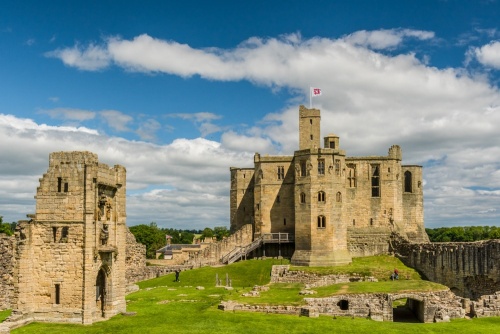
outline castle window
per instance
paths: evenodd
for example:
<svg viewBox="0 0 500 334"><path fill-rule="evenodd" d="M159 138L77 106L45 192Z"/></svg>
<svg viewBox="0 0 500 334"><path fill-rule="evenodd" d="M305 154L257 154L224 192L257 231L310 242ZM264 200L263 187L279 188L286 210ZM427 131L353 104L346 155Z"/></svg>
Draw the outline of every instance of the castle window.
<svg viewBox="0 0 500 334"><path fill-rule="evenodd" d="M326 196L325 192L321 191L319 192L318 193L318 202L325 202Z"/></svg>
<svg viewBox="0 0 500 334"><path fill-rule="evenodd" d="M58 177L58 187L57 189L59 189L56 191L61 192L62 190L62 178L60 177Z"/></svg>
<svg viewBox="0 0 500 334"><path fill-rule="evenodd" d="M311 133L310 138L312 141L313 139L313 135Z"/></svg>
<svg viewBox="0 0 500 334"><path fill-rule="evenodd" d="M68 192L68 184L66 181L64 184L64 192Z"/></svg>
<svg viewBox="0 0 500 334"><path fill-rule="evenodd" d="M370 226L373 226L373 218L370 218Z"/></svg>
<svg viewBox="0 0 500 334"><path fill-rule="evenodd" d="M406 171L404 174L404 192L412 193L412 174L410 171Z"/></svg>
<svg viewBox="0 0 500 334"><path fill-rule="evenodd" d="M312 125L312 121L313 122L311 118L310 120L310 124Z"/></svg>
<svg viewBox="0 0 500 334"><path fill-rule="evenodd" d="M60 284L55 284L54 291L54 303L56 304L60 304Z"/></svg>
<svg viewBox="0 0 500 334"><path fill-rule="evenodd" d="M64 242L63 243L68 241L69 231L69 227L63 227L61 233L61 237L60 242Z"/></svg>
<svg viewBox="0 0 500 334"><path fill-rule="evenodd" d="M260 210L260 205L258 202L256 206L257 211Z"/></svg>
<svg viewBox="0 0 500 334"><path fill-rule="evenodd" d="M336 197L336 201L338 202L342 202L342 196L341 192L337 192Z"/></svg>
<svg viewBox="0 0 500 334"><path fill-rule="evenodd" d="M53 242L57 242L57 227L52 227Z"/></svg>
<svg viewBox="0 0 500 334"><path fill-rule="evenodd" d="M339 159L335 159L335 171L336 175L340 175L340 161Z"/></svg>
<svg viewBox="0 0 500 334"><path fill-rule="evenodd" d="M326 217L321 215L317 217L317 227L320 228L325 228L326 226Z"/></svg>
<svg viewBox="0 0 500 334"><path fill-rule="evenodd" d="M325 160L323 159L318 159L318 175L324 175L325 173Z"/></svg>
<svg viewBox="0 0 500 334"><path fill-rule="evenodd" d="M284 218L283 223L284 221L284 226L286 226L286 218Z"/></svg>
<svg viewBox="0 0 500 334"><path fill-rule="evenodd" d="M355 226L355 220L354 218L352 224L353 222L353 226Z"/></svg>
<svg viewBox="0 0 500 334"><path fill-rule="evenodd" d="M335 141L330 141L329 145L330 143L330 148L333 149L335 149Z"/></svg>
<svg viewBox="0 0 500 334"><path fill-rule="evenodd" d="M278 180L280 180L284 179L284 168L285 167L281 166L276 167L278 168L277 173Z"/></svg>
<svg viewBox="0 0 500 334"><path fill-rule="evenodd" d="M380 197L380 172L379 165L372 165L372 175L371 179L372 191L372 197Z"/></svg>
<svg viewBox="0 0 500 334"><path fill-rule="evenodd" d="M306 197L305 193L302 192L300 195L300 203L306 203Z"/></svg>
<svg viewBox="0 0 500 334"><path fill-rule="evenodd" d="M300 164L301 174L302 177L306 176L307 171L306 166L306 160L302 160Z"/></svg>
<svg viewBox="0 0 500 334"><path fill-rule="evenodd" d="M352 188L356 187L356 165L354 164L348 164L347 167L347 179L348 187Z"/></svg>

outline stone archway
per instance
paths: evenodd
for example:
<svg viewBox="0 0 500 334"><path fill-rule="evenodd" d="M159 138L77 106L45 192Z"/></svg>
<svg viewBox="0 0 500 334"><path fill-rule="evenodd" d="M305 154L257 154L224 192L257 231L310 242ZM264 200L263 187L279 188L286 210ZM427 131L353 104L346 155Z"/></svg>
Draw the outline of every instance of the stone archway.
<svg viewBox="0 0 500 334"><path fill-rule="evenodd" d="M101 268L98 273L97 277L96 278L96 312L98 315L100 311L101 317L105 317L106 302L107 290L107 276L106 271L102 268Z"/></svg>

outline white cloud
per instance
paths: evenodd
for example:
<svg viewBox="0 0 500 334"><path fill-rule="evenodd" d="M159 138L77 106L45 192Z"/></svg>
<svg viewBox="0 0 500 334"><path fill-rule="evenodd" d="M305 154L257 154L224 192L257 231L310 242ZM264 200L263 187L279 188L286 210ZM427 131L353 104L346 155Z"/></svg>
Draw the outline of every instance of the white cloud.
<svg viewBox="0 0 500 334"><path fill-rule="evenodd" d="M500 69L500 41L493 41L486 45L479 47L471 48L469 51L477 60L480 63L485 66L490 67L497 69Z"/></svg>
<svg viewBox="0 0 500 334"><path fill-rule="evenodd" d="M485 77L470 77L463 68L436 68L423 63L412 53L391 52L390 56L376 50L395 49L409 37L426 42L434 38L433 32L398 29L355 33L338 39L319 38L303 39L298 33L274 38L251 38L232 49L209 48L196 49L186 45L142 35L130 40L110 39L100 46L91 45L91 51L108 56L100 68L114 64L128 70L150 73L163 73L185 77L196 75L212 80L228 81L245 80L274 90L283 88L295 95L281 110L268 115L259 123L240 129L236 128L222 133L220 143L200 139L192 140L180 139L167 146L157 146L98 136L91 137L101 145L87 145L88 149L100 153L101 159L111 159L127 167L133 197L133 215L140 214L141 201L153 198L173 199L173 214L195 216L199 213L194 206L182 211L180 205L205 198L212 205L223 195L226 203L218 209L228 213L228 166L248 167L253 165L253 153L270 154L280 153L290 155L298 147L298 103L308 104L309 83L313 83L323 89L323 95L314 100L314 106L322 111L322 135L334 133L340 136L341 146L349 156L386 155L391 144L400 144L403 150L403 163L424 165L425 214L428 226L500 221L498 194L500 187L500 165L498 161L500 136L500 91ZM498 41L472 50L471 54L488 67L498 67ZM216 131L214 113L181 116L198 124L202 132ZM95 58L84 48L78 50L79 59L71 65L81 69ZM150 200L142 212L161 206ZM40 138L46 138L46 131L36 132ZM215 189L198 193L200 188Z"/></svg>
<svg viewBox="0 0 500 334"><path fill-rule="evenodd" d="M110 127L118 131L130 131L128 124L134 121L132 117L119 111L115 110L104 110L99 112L100 116L105 120Z"/></svg>
<svg viewBox="0 0 500 334"><path fill-rule="evenodd" d="M69 108L54 108L56 109L42 110L41 109L41 113L49 114L50 117L59 119L66 120L84 121L94 119L96 114L95 112L86 110Z"/></svg>
<svg viewBox="0 0 500 334"><path fill-rule="evenodd" d="M84 70L88 70L93 71L105 68L110 65L110 57L105 49L102 48L93 44L91 44L84 49L77 45L71 48L59 49L44 54L48 57L58 58L62 60L65 65L78 68Z"/></svg>

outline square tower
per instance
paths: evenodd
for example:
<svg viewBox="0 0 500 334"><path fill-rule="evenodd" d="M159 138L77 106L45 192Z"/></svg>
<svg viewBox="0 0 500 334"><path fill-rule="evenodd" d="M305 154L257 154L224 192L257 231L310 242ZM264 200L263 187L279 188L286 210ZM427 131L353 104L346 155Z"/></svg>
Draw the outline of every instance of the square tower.
<svg viewBox="0 0 500 334"><path fill-rule="evenodd" d="M89 152L56 152L50 154L48 171L41 178L36 197L36 213L30 216L31 220L19 223L16 232L17 243L16 258L18 262L14 275L17 286L14 302L14 310L27 319L39 321L70 322L88 324L107 318L126 310L125 291L126 197L126 169L118 164L111 168L105 164L99 163L97 155Z"/></svg>

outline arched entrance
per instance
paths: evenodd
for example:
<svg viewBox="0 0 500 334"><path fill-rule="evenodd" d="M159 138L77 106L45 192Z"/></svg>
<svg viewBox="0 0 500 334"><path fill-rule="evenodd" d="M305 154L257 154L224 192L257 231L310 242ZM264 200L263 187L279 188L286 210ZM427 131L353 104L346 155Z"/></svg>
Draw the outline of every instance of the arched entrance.
<svg viewBox="0 0 500 334"><path fill-rule="evenodd" d="M104 317L105 316L105 312L106 290L106 274L105 269L101 268L98 273L96 280L96 311L101 313L101 316Z"/></svg>

